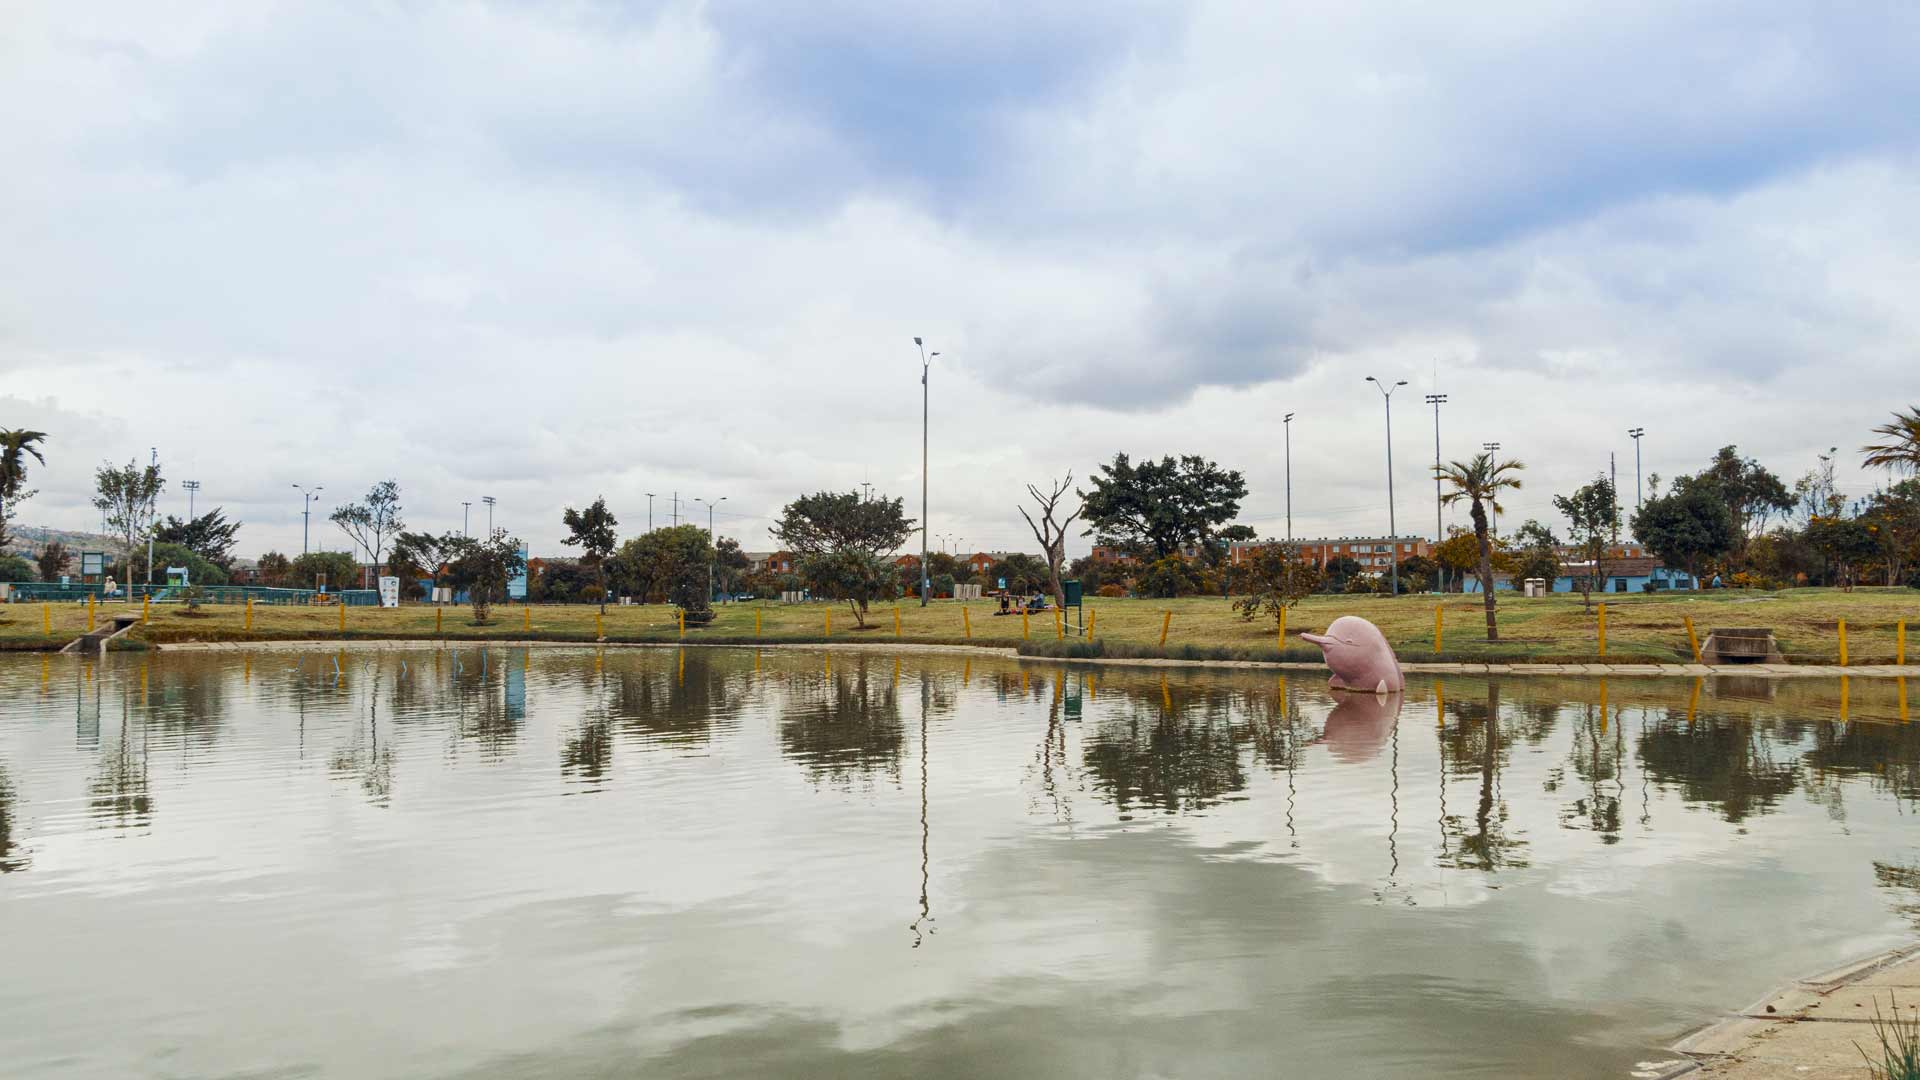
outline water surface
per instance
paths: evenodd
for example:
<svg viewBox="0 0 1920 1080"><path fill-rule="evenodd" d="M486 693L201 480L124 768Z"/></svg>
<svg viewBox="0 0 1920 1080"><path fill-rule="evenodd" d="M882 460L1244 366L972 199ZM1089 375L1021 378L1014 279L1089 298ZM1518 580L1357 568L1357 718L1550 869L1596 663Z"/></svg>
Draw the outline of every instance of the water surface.
<svg viewBox="0 0 1920 1080"><path fill-rule="evenodd" d="M1911 937L1920 902L1915 797L1920 791L1920 726L1902 722L1906 687L1891 681L1416 679L1402 699L1332 698L1314 677L1036 665L951 655L729 650L462 650L0 658L0 1070L11 1076L488 1077L528 1076L1623 1077L1688 1028L1788 977Z"/></svg>

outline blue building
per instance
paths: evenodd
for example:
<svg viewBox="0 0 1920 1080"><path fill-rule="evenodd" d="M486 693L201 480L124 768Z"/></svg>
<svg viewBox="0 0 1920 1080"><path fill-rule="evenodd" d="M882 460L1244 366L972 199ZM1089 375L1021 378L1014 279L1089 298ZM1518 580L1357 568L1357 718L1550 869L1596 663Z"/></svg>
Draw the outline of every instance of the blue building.
<svg viewBox="0 0 1920 1080"><path fill-rule="evenodd" d="M1605 581L1595 586L1594 592L1626 593L1695 588L1695 582L1685 571L1666 568L1658 558L1644 556L1602 560L1601 568L1605 573ZM1568 562L1562 564L1563 573L1548 585L1551 592L1579 592L1579 581L1593 574L1590 562ZM1505 576L1496 576L1495 591L1516 591L1514 584ZM1464 592L1477 594L1480 590L1477 576L1467 575Z"/></svg>

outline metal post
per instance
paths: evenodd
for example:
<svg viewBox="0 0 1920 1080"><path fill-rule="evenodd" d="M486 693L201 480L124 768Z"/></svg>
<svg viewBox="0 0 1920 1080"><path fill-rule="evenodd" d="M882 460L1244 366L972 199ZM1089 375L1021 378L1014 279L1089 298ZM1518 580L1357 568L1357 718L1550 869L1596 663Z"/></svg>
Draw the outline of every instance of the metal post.
<svg viewBox="0 0 1920 1080"><path fill-rule="evenodd" d="M292 486L303 493L303 554L308 553L310 526L310 510L311 504L317 497L318 492L324 490L324 485L316 485L310 492L301 484L293 484Z"/></svg>
<svg viewBox="0 0 1920 1080"><path fill-rule="evenodd" d="M469 535L469 521L471 501L463 501L463 522L462 533L463 539Z"/></svg>
<svg viewBox="0 0 1920 1080"><path fill-rule="evenodd" d="M194 519L194 497L202 482L195 480L182 481L182 487L187 491L189 503L188 523Z"/></svg>
<svg viewBox="0 0 1920 1080"><path fill-rule="evenodd" d="M488 541L491 542L493 535L493 508L496 502L495 496L485 496L481 499L487 508L488 531L487 536Z"/></svg>
<svg viewBox="0 0 1920 1080"><path fill-rule="evenodd" d="M1436 549L1445 539L1442 508L1444 504L1440 473L1441 465L1440 430L1440 406L1447 401L1447 394L1428 394L1425 400L1434 406L1435 460L1436 507L1436 526L1435 541ZM1445 592L1445 567L1440 566L1438 573L1439 592Z"/></svg>
<svg viewBox="0 0 1920 1080"><path fill-rule="evenodd" d="M1636 490L1636 513L1641 509L1642 503L1641 478L1641 445L1640 440L1644 433L1644 427L1634 427L1627 432L1634 441L1636 457L1635 468Z"/></svg>
<svg viewBox="0 0 1920 1080"><path fill-rule="evenodd" d="M1290 423L1296 414L1289 412L1284 415L1283 422L1285 449L1286 503L1286 516L1287 538L1290 543L1293 539L1293 532L1291 516Z"/></svg>
<svg viewBox="0 0 1920 1080"><path fill-rule="evenodd" d="M147 524L148 540L148 585L150 589L153 583L154 539L155 526L157 519L157 499L150 504L149 519ZM150 468L157 469L157 448L151 448Z"/></svg>
<svg viewBox="0 0 1920 1080"><path fill-rule="evenodd" d="M1390 524L1388 541L1391 585L1393 595L1398 596L1397 579L1397 526L1395 522L1391 433L1391 395L1394 389L1407 384L1406 380L1398 380L1390 389L1372 376L1367 376L1366 381L1373 382L1382 393L1386 406L1387 472L1389 495L1389 514Z"/></svg>
<svg viewBox="0 0 1920 1080"><path fill-rule="evenodd" d="M926 607L930 599L930 586L928 528L929 421L930 411L929 367L930 359L927 355L922 337L916 336L914 342L920 351L923 364L922 382L923 388L923 489L921 581L921 606Z"/></svg>
<svg viewBox="0 0 1920 1080"><path fill-rule="evenodd" d="M653 532L653 500L656 493L649 492L646 493L648 500L648 532Z"/></svg>

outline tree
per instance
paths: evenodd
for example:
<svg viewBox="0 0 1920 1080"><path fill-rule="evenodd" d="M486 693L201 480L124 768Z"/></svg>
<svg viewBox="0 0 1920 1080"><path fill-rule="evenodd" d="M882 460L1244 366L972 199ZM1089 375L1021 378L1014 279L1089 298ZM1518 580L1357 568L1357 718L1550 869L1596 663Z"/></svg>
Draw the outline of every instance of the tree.
<svg viewBox="0 0 1920 1080"><path fill-rule="evenodd" d="M1397 572L1402 591L1412 593L1426 591L1433 587L1438 578L1440 568L1438 562L1430 558L1416 554L1409 556L1398 563Z"/></svg>
<svg viewBox="0 0 1920 1080"><path fill-rule="evenodd" d="M769 530L775 538L800 557L800 573L816 594L847 601L857 624L863 628L871 600L893 595L896 579L890 558L912 534L914 521L904 516L902 499L864 498L860 492L836 493L822 492L796 499L784 508L780 520Z"/></svg>
<svg viewBox="0 0 1920 1080"><path fill-rule="evenodd" d="M1240 577L1248 589L1248 593L1231 604L1248 622L1264 614L1280 621L1285 610L1320 588L1323 576L1320 568L1311 561L1301 558L1297 548L1288 544L1270 543L1254 550L1242 569Z"/></svg>
<svg viewBox="0 0 1920 1080"><path fill-rule="evenodd" d="M375 484L361 502L341 505L328 517L361 549L369 555L369 576L378 565L390 539L404 529L397 481L390 479Z"/></svg>
<svg viewBox="0 0 1920 1080"><path fill-rule="evenodd" d="M1904 568L1920 556L1920 480L1908 479L1892 485L1888 490L1876 492L1868 501L1860 517L1874 537L1885 566L1885 584L1892 587L1901 584Z"/></svg>
<svg viewBox="0 0 1920 1080"><path fill-rule="evenodd" d="M1856 518L1822 516L1810 523L1807 531L1809 542L1830 561L1835 582L1847 591L1851 591L1855 583L1858 566L1876 556L1880 550L1877 540L1869 528Z"/></svg>
<svg viewBox="0 0 1920 1080"><path fill-rule="evenodd" d="M307 552L294 559L289 566L287 573L289 587L301 589L316 589L324 582L329 591L336 592L350 585L359 575L359 565L351 552Z"/></svg>
<svg viewBox="0 0 1920 1080"><path fill-rule="evenodd" d="M1894 411L1892 421L1872 429L1874 433L1885 436L1886 441L1862 446L1864 466L1885 468L1896 473L1914 474L1920 472L1920 406L1914 406L1904 412Z"/></svg>
<svg viewBox="0 0 1920 1080"><path fill-rule="evenodd" d="M1060 569L1065 560L1064 545L1068 529L1084 509L1084 502L1056 522L1056 515L1064 509L1060 505L1061 498L1072 488L1072 475L1070 470L1062 481L1051 484L1045 494L1034 484L1028 483L1027 489L1040 515L1038 524L1024 506L1019 508L1037 541L1041 544L1042 556L1046 563L1048 582L1057 608L1065 608L1066 600Z"/></svg>
<svg viewBox="0 0 1920 1080"><path fill-rule="evenodd" d="M22 556L0 551L0 582L26 582L34 580L34 565Z"/></svg>
<svg viewBox="0 0 1920 1080"><path fill-rule="evenodd" d="M1633 534L1671 566L1684 566L1697 585L1698 580L1701 561L1720 557L1733 549L1737 531L1733 515L1723 498L1709 485L1677 483L1668 495L1647 500L1632 518Z"/></svg>
<svg viewBox="0 0 1920 1080"><path fill-rule="evenodd" d="M401 531L394 537L388 559L388 568L392 574L402 579L403 595L419 596L418 580L429 579L435 589L442 587L446 564L459 549L460 534L451 532L438 537L430 533Z"/></svg>
<svg viewBox="0 0 1920 1080"><path fill-rule="evenodd" d="M1593 481L1577 489L1570 496L1553 496L1553 505L1569 520L1573 542L1589 564L1588 572L1575 578L1576 587L1582 592L1584 608L1591 609L1591 594L1597 581L1604 584L1608 577L1603 563L1610 541L1618 535L1619 513L1614 485L1605 474L1599 474Z"/></svg>
<svg viewBox="0 0 1920 1080"><path fill-rule="evenodd" d="M167 568L182 567L187 570L190 584L194 586L227 585L230 576L223 567L183 544L156 539L152 546L153 557L156 571L163 581Z"/></svg>
<svg viewBox="0 0 1920 1080"><path fill-rule="evenodd" d="M257 564L258 581L265 587L288 587L291 579L291 562L287 556L277 551L270 550L261 556Z"/></svg>
<svg viewBox="0 0 1920 1080"><path fill-rule="evenodd" d="M707 576L713 559L713 548L708 544L706 529L686 524L660 528L626 541L609 562L615 586L623 592L647 598L660 597L686 611L689 622L704 623L712 618Z"/></svg>
<svg viewBox="0 0 1920 1080"><path fill-rule="evenodd" d="M1466 576L1474 571L1478 564L1479 552L1479 541L1471 530L1458 526L1450 526L1447 538L1434 547L1434 559L1441 567L1452 572L1449 587L1452 591L1464 591L1464 583Z"/></svg>
<svg viewBox="0 0 1920 1080"><path fill-rule="evenodd" d="M1795 500L1778 477L1752 459L1739 457L1736 446L1728 445L1718 451L1708 468L1694 478L1677 481L1676 487L1709 483L1727 505L1735 524L1735 543L1732 552L1736 560L1744 561L1745 543L1753 536L1763 534L1768 519L1774 512L1785 513L1794 508Z"/></svg>
<svg viewBox="0 0 1920 1080"><path fill-rule="evenodd" d="M149 534L155 522L155 505L165 483L158 464L142 466L131 460L123 467L103 465L96 470L96 494L91 504L105 514L108 528L123 539L127 561L126 577L131 584L134 555L139 541ZM148 569L149 582L152 576L152 562L150 558Z"/></svg>
<svg viewBox="0 0 1920 1080"><path fill-rule="evenodd" d="M1182 556L1175 554L1154 561L1141 570L1134 581L1139 592L1147 596L1169 598L1201 592L1204 584L1199 570Z"/></svg>
<svg viewBox="0 0 1920 1080"><path fill-rule="evenodd" d="M8 525L17 512L17 504L31 498L36 492L25 487L28 456L44 466L45 459L38 447L46 438L46 432L23 429L0 429L0 549L4 549L8 542Z"/></svg>
<svg viewBox="0 0 1920 1080"><path fill-rule="evenodd" d="M43 548L37 559L37 564L40 580L50 582L58 581L70 560L70 555L65 546L58 541L49 541Z"/></svg>
<svg viewBox="0 0 1920 1080"><path fill-rule="evenodd" d="M242 526L241 522L227 522L222 508L217 507L207 513L186 521L170 515L156 533L156 541L182 545L212 563L221 567L224 572L230 572L236 535Z"/></svg>
<svg viewBox="0 0 1920 1080"><path fill-rule="evenodd" d="M1050 581L1050 568L1040 560L1023 553L1010 553L993 565L990 575L995 581L1004 580L1006 589L1013 592L1026 593L1034 591Z"/></svg>
<svg viewBox="0 0 1920 1080"><path fill-rule="evenodd" d="M714 570L717 587L722 594L730 597L737 592L753 564L736 539L725 537L715 542Z"/></svg>
<svg viewBox="0 0 1920 1080"><path fill-rule="evenodd" d="M1436 474L1447 489L1441 500L1444 505L1468 500L1478 551L1476 571L1483 591L1487 641L1498 641L1498 634L1493 572L1493 549L1488 530L1487 507L1499 512L1498 495L1503 490L1518 490L1522 485L1517 473L1525 469L1523 462L1513 459L1495 462L1489 453L1483 453L1466 462L1455 461L1436 468Z"/></svg>
<svg viewBox="0 0 1920 1080"><path fill-rule="evenodd" d="M1145 461L1135 467L1125 453L1117 453L1112 462L1102 466L1090 480L1092 492L1076 492L1083 500L1082 514L1089 527L1083 535L1095 536L1100 543L1125 547L1148 562L1179 554L1184 546L1208 547L1214 537L1216 528L1234 519L1247 490L1242 473L1224 469L1196 454Z"/></svg>
<svg viewBox="0 0 1920 1080"><path fill-rule="evenodd" d="M524 568L521 540L496 527L486 539L461 538L449 564L449 575L456 587L467 591L476 626L488 623L491 605L504 599L509 581Z"/></svg>
<svg viewBox="0 0 1920 1080"><path fill-rule="evenodd" d="M1337 556L1327 561L1324 566L1324 579L1328 592L1344 591L1349 582L1364 575L1365 569L1357 560L1349 556Z"/></svg>
<svg viewBox="0 0 1920 1080"><path fill-rule="evenodd" d="M601 613L605 611L606 560L612 555L618 543L616 528L618 522L607 506L603 496L597 496L595 501L584 511L577 511L568 506L563 513L563 523L569 530L569 535L562 540L563 545L582 547L585 565L594 570L601 587L599 597Z"/></svg>
<svg viewBox="0 0 1920 1080"><path fill-rule="evenodd" d="M1529 577L1543 579L1550 590L1562 571L1559 549L1559 541L1550 528L1533 519L1529 519L1511 534L1511 543L1506 553L1510 580L1516 589L1522 588ZM1500 553L1496 552L1496 566L1500 561Z"/></svg>

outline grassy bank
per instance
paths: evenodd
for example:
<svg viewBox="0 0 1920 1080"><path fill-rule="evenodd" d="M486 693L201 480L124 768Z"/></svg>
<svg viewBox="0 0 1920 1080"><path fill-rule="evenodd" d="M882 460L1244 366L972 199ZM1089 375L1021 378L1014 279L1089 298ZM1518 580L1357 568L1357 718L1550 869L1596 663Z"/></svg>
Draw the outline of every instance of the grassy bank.
<svg viewBox="0 0 1920 1080"><path fill-rule="evenodd" d="M1171 600L1095 599L1086 609L1095 631L1091 645L1070 627L1059 637L1052 614L1028 619L997 616L992 602L900 603L897 637L893 604L875 607L860 628L844 604L783 605L771 602L721 606L711 626L687 629L686 641L706 643L885 641L1018 646L1034 654L1273 660L1280 656L1272 620L1245 622L1220 597ZM1920 592L1907 589L1800 589L1774 593L1726 591L1698 594L1616 594L1607 601L1607 660L1621 662L1673 662L1691 659L1684 622L1690 616L1702 638L1715 626L1770 627L1790 661L1829 664L1838 659L1838 622L1846 620L1850 663L1892 663L1895 653L1895 625L1903 619L1920 632ZM408 605L396 610L348 608L343 633L338 608L255 607L251 632L241 607L207 606L196 612L165 604L131 635L135 642L342 639L555 640L675 641L681 639L673 610L660 605L609 608L601 621L592 606L500 606L486 626L473 625L470 609ZM1499 598L1501 641L1487 643L1480 601L1473 596L1314 597L1288 613L1286 660L1315 660L1319 651L1296 635L1322 629L1338 615L1357 614L1378 624L1404 660L1560 662L1596 659L1598 619L1573 595ZM43 648L68 642L86 630L85 605L0 605L0 648ZM102 605L99 618L130 609L120 605ZM1435 642L1435 607L1442 615L1442 640Z"/></svg>

